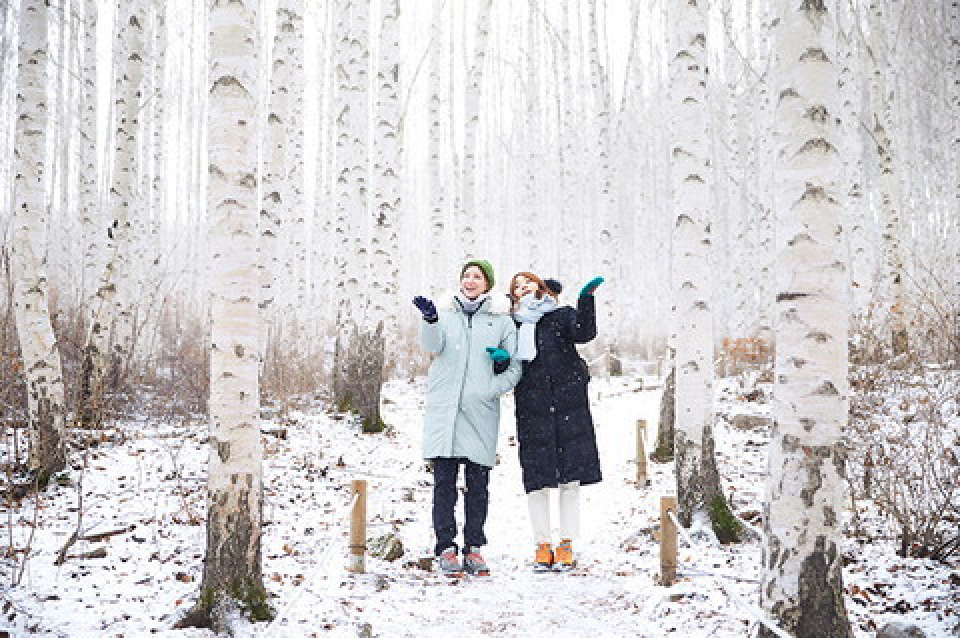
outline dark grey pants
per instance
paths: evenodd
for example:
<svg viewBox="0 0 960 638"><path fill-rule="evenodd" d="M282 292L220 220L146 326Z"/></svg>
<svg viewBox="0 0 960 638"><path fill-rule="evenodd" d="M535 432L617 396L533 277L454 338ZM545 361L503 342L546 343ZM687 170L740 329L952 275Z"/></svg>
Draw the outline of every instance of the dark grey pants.
<svg viewBox="0 0 960 638"><path fill-rule="evenodd" d="M460 465L464 466L466 489L464 501L465 523L463 532L464 554L474 548L485 545L487 541L483 530L487 514L489 497L488 492L489 473L491 468L473 462L464 458L433 458L434 483L432 516L436 539L435 554L439 555L444 550L450 547L459 548L455 540L457 533L457 528L455 511L458 498L456 485Z"/></svg>

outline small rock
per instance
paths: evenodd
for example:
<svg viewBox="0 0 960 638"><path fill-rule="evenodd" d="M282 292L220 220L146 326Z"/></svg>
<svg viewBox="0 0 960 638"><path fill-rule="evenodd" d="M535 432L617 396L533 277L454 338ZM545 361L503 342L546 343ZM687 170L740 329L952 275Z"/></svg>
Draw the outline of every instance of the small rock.
<svg viewBox="0 0 960 638"><path fill-rule="evenodd" d="M892 622L882 627L877 634L877 638L926 638L926 634L917 626L898 622Z"/></svg>
<svg viewBox="0 0 960 638"><path fill-rule="evenodd" d="M403 545L399 538L394 534L390 533L368 542L370 555L389 562L399 559L404 553Z"/></svg>

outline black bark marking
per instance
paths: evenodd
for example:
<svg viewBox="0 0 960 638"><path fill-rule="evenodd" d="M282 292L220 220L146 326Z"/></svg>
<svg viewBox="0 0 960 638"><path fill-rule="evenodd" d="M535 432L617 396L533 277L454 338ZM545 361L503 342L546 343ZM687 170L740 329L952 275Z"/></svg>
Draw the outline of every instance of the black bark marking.
<svg viewBox="0 0 960 638"><path fill-rule="evenodd" d="M839 393L836 387L832 382L828 381L824 381L814 392L814 394L824 396L838 396Z"/></svg>
<svg viewBox="0 0 960 638"><path fill-rule="evenodd" d="M782 293L778 293L776 299L777 302L786 301L790 301L807 297L812 296L808 293L802 293L784 292Z"/></svg>

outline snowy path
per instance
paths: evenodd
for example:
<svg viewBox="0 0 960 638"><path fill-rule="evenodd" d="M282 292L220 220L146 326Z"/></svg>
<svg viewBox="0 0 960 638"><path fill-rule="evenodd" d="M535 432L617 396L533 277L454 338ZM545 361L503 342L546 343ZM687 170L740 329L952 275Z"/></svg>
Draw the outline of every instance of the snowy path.
<svg viewBox="0 0 960 638"><path fill-rule="evenodd" d="M388 520L413 518L397 528L410 554L395 563L368 561L368 575L343 579L335 592L328 587L339 578L334 569L313 596L304 596L278 628L288 626L292 637L317 620L316 600L332 594L342 600L338 606L325 605L333 633L344 620L353 627L342 635L352 635L358 625L368 624L372 635L389 636L631 636L660 636L681 627L703 628L701 614L670 614L687 599L679 587L668 592L654 583L659 569L658 548L649 534L636 532L658 523L660 494L673 490L670 466L650 466L653 486L639 491L633 486L636 419L647 418L649 442L654 440L660 396L659 390L642 390L635 380L593 383L592 401L605 480L601 484L582 488L582 537L576 546L580 568L573 574L533 574L529 567L533 547L516 448L507 443L515 433L512 399L504 400L500 452L501 462L491 474L491 502L484 555L494 574L489 578L469 578L459 581L397 565L431 553L429 474L420 473L415 504L398 503L396 498L370 496L369 515ZM415 458L419 449L419 417L423 398L422 387L400 389L395 384L386 393L391 402L385 419L399 428L394 444L410 451L390 456ZM710 636L743 636L745 625L735 618L720 616ZM359 456L378 464L381 475L397 476L384 462L383 449ZM371 477L371 490L380 490L390 482ZM665 599L669 593L682 594L672 602ZM346 451L345 462L358 456ZM309 610L300 609L304 603L314 606ZM707 608L706 617L717 615Z"/></svg>

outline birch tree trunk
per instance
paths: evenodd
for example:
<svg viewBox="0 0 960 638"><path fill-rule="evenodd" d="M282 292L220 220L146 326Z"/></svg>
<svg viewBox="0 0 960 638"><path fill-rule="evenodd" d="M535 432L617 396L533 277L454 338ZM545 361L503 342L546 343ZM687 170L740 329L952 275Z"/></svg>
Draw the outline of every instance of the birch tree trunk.
<svg viewBox="0 0 960 638"><path fill-rule="evenodd" d="M292 216L289 177L292 154L289 148L293 141L288 138L290 111L290 85L294 75L290 72L291 36L295 30L292 21L295 15L278 3L271 62L272 66L266 116L264 162L260 215L258 268L259 272L261 323L260 345L262 350L264 371L263 378L268 393L272 392L271 382L284 382L276 376L283 367L281 361L282 355L279 343L282 326L287 320L275 305L278 295L277 287L281 280L281 237ZM292 263L288 262L286 282L290 284L293 274ZM288 254L287 259L292 261L292 256Z"/></svg>
<svg viewBox="0 0 960 638"><path fill-rule="evenodd" d="M960 126L955 118L951 118L952 132L950 143L950 149L952 157L952 169L946 174L953 175L952 186L948 187L952 192L952 196L947 197L947 206L954 211L960 210ZM950 24L949 32L951 43L947 56L951 61L948 66L954 78L960 77L960 0L951 0L949 8ZM953 267L952 273L953 281L960 281L960 221L955 214L952 223L951 237L952 253L950 261ZM954 113L960 112L960 82L954 81L949 91L949 102ZM955 319L958 325L956 330L960 333L960 312Z"/></svg>
<svg viewBox="0 0 960 638"><path fill-rule="evenodd" d="M675 455L679 521L687 527L695 521L704 525L710 517L710 510L727 507L720 486L714 451L714 416L713 401L714 387L710 217L712 170L703 149L708 148L706 74L707 11L703 0L676 0L671 6L671 38L672 66L671 91L672 115L671 131L674 137L671 154L675 218L674 235L674 297L676 310L677 336L675 347L676 378L674 451ZM729 540L713 517L713 526L721 540Z"/></svg>
<svg viewBox="0 0 960 638"><path fill-rule="evenodd" d="M600 268L607 277L617 278L615 259L620 237L619 221L613 189L613 169L611 161L611 147L612 101L606 69L602 63L602 55L599 34L599 22L597 11L597 0L587 0L588 22L588 43L590 75L596 131L596 154L598 187L595 195L598 208L595 212L597 226L593 235L599 255ZM608 373L619 375L623 371L614 337L618 324L618 313L614 295L608 294L598 297L598 321L603 349L608 355ZM581 277L589 277L593 275L584 273Z"/></svg>
<svg viewBox="0 0 960 638"><path fill-rule="evenodd" d="M29 467L40 486L45 486L51 475L65 467L64 433L65 395L60 356L50 317L45 242L48 185L46 143L49 125L47 84L49 69L48 61L47 4L42 0L22 0L19 21L20 31L14 161L14 188L11 247L11 263L14 280L14 311L26 378L29 418L30 444Z"/></svg>
<svg viewBox="0 0 960 638"><path fill-rule="evenodd" d="M837 37L839 44L839 84L843 110L841 117L846 148L850 149L852 157L845 167L848 187L846 234L851 292L851 316L856 317L867 311L873 291L872 281L876 264L868 231L869 213L864 198L864 178L863 153L859 151L861 144L862 127L860 117L863 80L863 51L859 44L860 39L857 33L860 27L855 7L842 3L838 5L837 22Z"/></svg>
<svg viewBox="0 0 960 638"><path fill-rule="evenodd" d="M883 222L883 266L884 270L882 294L887 298L890 321L890 345L894 356L906 353L910 344L905 322L904 264L902 243L904 230L901 220L900 190L894 160L894 153L888 104L889 96L885 77L886 43L883 38L884 24L883 8L878 0L873 0L869 6L871 76L870 91L874 141L876 148L879 173L878 187L880 202L880 215Z"/></svg>
<svg viewBox="0 0 960 638"><path fill-rule="evenodd" d="M400 99L400 79L399 0L380 0L380 36L377 81L377 92L374 171L374 208L371 253L371 312L383 326L374 332L383 332L386 343L399 344L399 334L396 317L400 301L398 297L399 269L398 258L399 248L397 231L401 201L401 149L399 143L401 108ZM387 362L386 369L392 368L395 363ZM395 356L397 348L391 348ZM385 349L385 343L378 346Z"/></svg>
<svg viewBox="0 0 960 638"><path fill-rule="evenodd" d="M371 309L371 284L373 277L383 277L384 273L370 272L369 242L370 224L367 201L368 141L370 127L368 110L369 22L370 9L368 0L345 0L339 9L344 28L338 55L338 76L341 81L338 94L338 128L337 159L339 172L337 201L338 217L349 225L350 231L346 236L346 253L343 257L341 312L339 317L333 387L335 403L341 411L353 411L361 418L363 430L367 432L382 431L383 425L379 412L384 362L383 323ZM382 229L372 231L384 235Z"/></svg>
<svg viewBox="0 0 960 638"><path fill-rule="evenodd" d="M848 638L853 635L845 612L839 542L844 479L842 437L848 410L847 356L848 286L841 231L843 216L840 187L843 176L838 119L841 109L838 92L833 13L822 0L804 0L799 7L790 0L777 1L775 95L779 96L776 114L777 226L776 369L774 391L774 417L764 511L764 572L761 585L761 604L785 630L799 638ZM769 637L774 633L764 628L759 635Z"/></svg>
<svg viewBox="0 0 960 638"><path fill-rule="evenodd" d="M83 277L81 286L83 302L89 303L89 296L100 262L101 247L106 237L106 232L101 222L103 218L99 207L100 196L97 167L97 80L96 69L98 2L94 0L85 0L82 25L83 49L81 76L81 93L80 98L82 111L79 134L79 156L80 160L79 183L79 211L84 248L82 269Z"/></svg>
<svg viewBox="0 0 960 638"><path fill-rule="evenodd" d="M435 267L422 272L429 283L428 295L434 299L440 292L439 279L431 271L443 272L448 263L449 234L446 222L450 209L448 204L449 190L444 170L445 163L442 149L445 132L441 109L446 103L443 97L445 85L445 61L449 51L447 47L448 40L444 12L445 0L433 0L429 62L428 135L429 207L430 211L429 224L430 249L428 262Z"/></svg>
<svg viewBox="0 0 960 638"><path fill-rule="evenodd" d="M119 62L114 90L115 146L112 184L110 192L111 219L104 231L108 238L106 264L99 283L85 350L83 376L81 383L81 420L86 424L97 425L101 422L108 367L124 365L130 353L133 332L127 285L131 277L131 211L139 211L144 199L138 187L138 153L141 130L140 119L143 104L142 85L144 65L143 0L118 0L116 17L118 28L115 55Z"/></svg>
<svg viewBox="0 0 960 638"><path fill-rule="evenodd" d="M278 33L276 46L284 48L282 76L275 85L276 90L286 93L284 118L286 147L284 216L281 228L283 239L281 245L285 255L284 267L288 290L283 308L287 325L292 327L291 336L295 343L300 339L298 332L306 302L306 215L304 194L303 113L304 76L303 65L304 51L303 0L282 0L278 5L278 32L282 28L284 33Z"/></svg>
<svg viewBox="0 0 960 638"><path fill-rule="evenodd" d="M492 0L483 0L477 7L477 28L475 38L473 58L467 72L464 107L464 159L463 163L461 208L464 220L462 238L462 254L469 258L478 256L477 236L473 225L477 219L476 200L477 160L476 155L480 97L491 22Z"/></svg>
<svg viewBox="0 0 960 638"><path fill-rule="evenodd" d="M208 210L211 217L212 285L210 375L210 449L208 473L207 542L200 599L179 626L208 626L218 633L230 630L230 620L238 611L252 620L267 620L271 615L262 578L261 555L263 487L259 418L259 355L257 245L257 100L259 41L256 12L258 3L241 0L210 0L208 5L209 53L208 164Z"/></svg>

